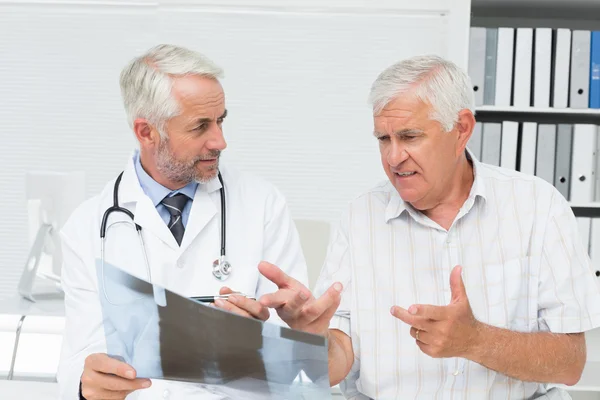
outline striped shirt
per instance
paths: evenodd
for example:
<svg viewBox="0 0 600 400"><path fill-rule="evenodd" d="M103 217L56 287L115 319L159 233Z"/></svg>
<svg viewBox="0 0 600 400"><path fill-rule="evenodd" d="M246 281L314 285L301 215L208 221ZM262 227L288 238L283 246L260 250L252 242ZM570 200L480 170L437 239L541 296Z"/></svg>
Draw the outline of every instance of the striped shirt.
<svg viewBox="0 0 600 400"><path fill-rule="evenodd" d="M344 285L340 307L331 322L330 328L340 329L351 337L355 358L351 372L340 386L348 399L524 399L535 398L570 399L566 391L546 385L515 380L464 358L434 359L422 353L409 333L410 327L390 314L391 305L397 305L406 309L412 304L448 305L451 298L449 275L455 265L463 265L462 276L474 315L480 321L494 326L521 332L549 331L559 333L583 332L600 326L600 290L595 282L589 257L581 242L575 218L567 202L553 186L536 177L481 163L473 158L474 180L470 194L448 231L402 200L390 182L384 182L352 201L329 245L328 256L317 284L316 294L320 295L336 280Z"/></svg>

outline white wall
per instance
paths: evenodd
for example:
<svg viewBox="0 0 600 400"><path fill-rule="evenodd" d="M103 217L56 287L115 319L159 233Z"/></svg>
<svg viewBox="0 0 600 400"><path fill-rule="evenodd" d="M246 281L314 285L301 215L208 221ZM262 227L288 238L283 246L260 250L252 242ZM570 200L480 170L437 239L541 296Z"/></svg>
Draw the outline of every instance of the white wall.
<svg viewBox="0 0 600 400"><path fill-rule="evenodd" d="M415 54L435 52L466 66L470 1L348 0L228 0L100 1L0 0L0 138L0 185L2 216L0 227L0 293L13 290L27 254L24 172L35 169L66 171L83 169L87 176L88 196L95 193L123 167L135 141L126 124L119 97L118 76L121 68L131 58L159 42L182 44L203 52L226 69L224 83L230 115L224 128L229 144L224 159L257 173L275 183L287 197L294 217L335 220L346 202L384 177L379 164L375 141L371 135L371 118L366 100L370 84L381 70L393 62Z"/></svg>

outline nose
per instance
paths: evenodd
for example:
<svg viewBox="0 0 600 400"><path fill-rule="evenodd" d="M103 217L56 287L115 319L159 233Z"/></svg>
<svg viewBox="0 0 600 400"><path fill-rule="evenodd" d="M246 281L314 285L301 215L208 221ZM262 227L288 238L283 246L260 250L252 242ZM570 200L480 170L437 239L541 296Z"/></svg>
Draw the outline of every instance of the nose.
<svg viewBox="0 0 600 400"><path fill-rule="evenodd" d="M395 144L393 141L390 145L389 151L387 156L387 160L388 164L392 167L397 167L403 162L407 160L409 156L405 148L402 143L396 142Z"/></svg>
<svg viewBox="0 0 600 400"><path fill-rule="evenodd" d="M220 126L215 124L211 132L211 137L207 142L205 146L211 150L215 150L222 151L227 147L227 143L224 138L223 132Z"/></svg>

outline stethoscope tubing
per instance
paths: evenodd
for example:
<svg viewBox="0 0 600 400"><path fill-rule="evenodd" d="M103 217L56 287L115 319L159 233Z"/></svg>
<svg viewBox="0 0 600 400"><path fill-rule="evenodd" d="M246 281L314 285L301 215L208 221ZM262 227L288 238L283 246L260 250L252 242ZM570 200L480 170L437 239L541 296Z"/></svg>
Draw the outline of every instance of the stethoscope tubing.
<svg viewBox="0 0 600 400"><path fill-rule="evenodd" d="M144 259L146 266L149 282L151 282L151 272L143 238L141 232L142 228L139 224L135 223L135 216L133 212L123 207L119 207L119 202L118 195L121 181L124 172L121 172L116 179L113 190L113 205L106 210L103 215L100 228L102 275L104 278L104 264L106 231L108 226L108 219L111 213L118 212L125 214L131 219L132 223L135 227L143 252ZM221 184L220 192L221 208L221 242L219 266L226 262L226 207L225 188L222 176L218 171L218 178ZM221 273L221 277L214 276L222 280L222 275L229 275L229 273Z"/></svg>

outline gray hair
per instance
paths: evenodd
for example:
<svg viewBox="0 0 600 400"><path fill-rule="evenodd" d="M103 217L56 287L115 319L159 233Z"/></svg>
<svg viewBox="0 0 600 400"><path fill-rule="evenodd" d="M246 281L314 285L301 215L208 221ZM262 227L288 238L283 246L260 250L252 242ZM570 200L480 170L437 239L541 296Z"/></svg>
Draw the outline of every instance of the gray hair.
<svg viewBox="0 0 600 400"><path fill-rule="evenodd" d="M166 44L162 44L152 48L142 55L133 59L122 71L120 77L120 86L125 109L130 127L137 118L144 118L156 126L161 136L166 137L164 126L167 120L178 115L180 111L178 103L172 94L173 77L180 77L188 75L195 75L217 79L222 77L223 70L201 54L183 47Z"/></svg>
<svg viewBox="0 0 600 400"><path fill-rule="evenodd" d="M375 115L379 114L386 105L402 94L411 94L432 107L430 118L440 123L445 132L451 131L458 120L458 113L465 108L475 112L474 95L471 81L468 75L455 64L438 56L432 55L424 55L410 58L396 63L389 67L380 74L372 85L369 98Z"/></svg>

